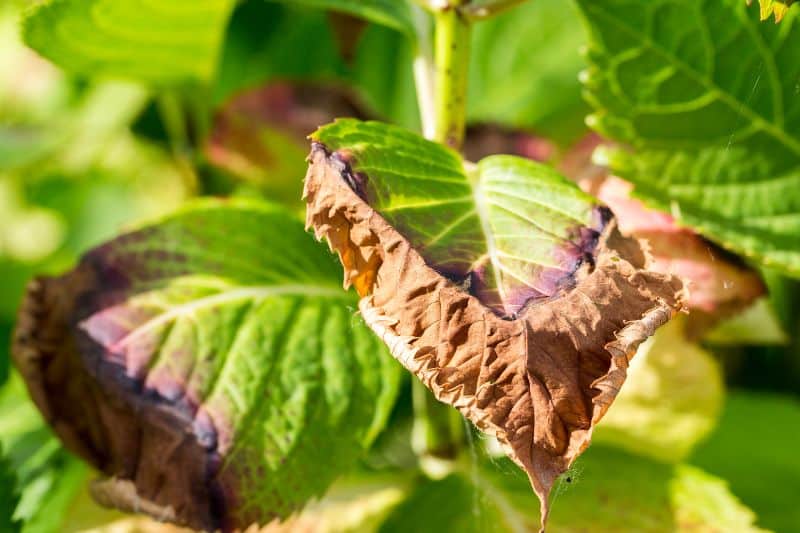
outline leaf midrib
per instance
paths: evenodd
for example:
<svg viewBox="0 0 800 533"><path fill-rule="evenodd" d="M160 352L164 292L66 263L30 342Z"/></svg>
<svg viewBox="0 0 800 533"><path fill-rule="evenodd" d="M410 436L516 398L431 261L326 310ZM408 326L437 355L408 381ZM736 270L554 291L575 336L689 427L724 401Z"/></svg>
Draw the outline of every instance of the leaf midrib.
<svg viewBox="0 0 800 533"><path fill-rule="evenodd" d="M470 268L471 271L475 271L482 260L487 256L492 264L492 272L496 288L498 292L501 302L506 302L506 295L502 284L500 264L497 259L497 248L489 222L488 207L482 198L480 183L480 172L477 166L471 169L463 167L463 171L468 185L471 189L475 204L475 209L485 241L487 250L486 254L482 254Z"/></svg>
<svg viewBox="0 0 800 533"><path fill-rule="evenodd" d="M142 335L181 317L191 316L197 311L245 299L257 302L270 297L292 295L345 299L349 297L348 293L337 287L329 286L297 285L276 285L274 286L245 286L235 287L221 292L172 307L166 311L148 320L108 348L112 351L122 349L128 344ZM86 323L90 318L82 321L79 327L85 330Z"/></svg>
<svg viewBox="0 0 800 533"><path fill-rule="evenodd" d="M679 58L653 41L650 37L625 24L612 15L604 11L595 4L591 5L587 4L585 9L590 9L621 30L641 41L644 45L673 63L690 77L710 92L714 94L722 101L735 113L756 124L796 155L800 156L800 140L794 138L785 131L767 120L747 105L709 80Z"/></svg>

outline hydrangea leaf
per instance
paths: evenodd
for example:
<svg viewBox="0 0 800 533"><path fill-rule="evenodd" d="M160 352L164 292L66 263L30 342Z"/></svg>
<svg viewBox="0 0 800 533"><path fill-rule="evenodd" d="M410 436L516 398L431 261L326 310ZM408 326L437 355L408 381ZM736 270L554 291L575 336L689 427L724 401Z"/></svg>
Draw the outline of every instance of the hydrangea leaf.
<svg viewBox="0 0 800 533"><path fill-rule="evenodd" d="M723 480L688 465L669 465L640 457L598 444L588 450L562 480L556 490L559 505L554 507L548 530L567 533L592 532L627 532L667 533L677 531L727 531L758 532L753 512L736 499ZM422 484L392 512L380 529L381 533L408 531L431 533L443 531L509 533L535 531L538 520L534 500L523 477L512 470L507 462L501 460L490 464L482 463L438 481L429 481Z"/></svg>
<svg viewBox="0 0 800 533"><path fill-rule="evenodd" d="M0 390L0 439L8 466L12 469L16 477L17 498L13 503L8 517L17 523L24 533L59 533L64 530L66 518L77 495L85 486L90 471L84 464L64 450L57 440L48 430L44 421L26 394L25 387L17 372L12 372L9 380ZM1 486L6 489L12 489L4 482ZM8 531L1 527L0 531Z"/></svg>
<svg viewBox="0 0 800 533"><path fill-rule="evenodd" d="M577 268L592 257L597 241L611 214L606 209L548 166L514 156L491 156L474 165L464 164L457 153L401 128L350 119L337 121L316 131L311 138L335 153L351 169L354 189L394 227L403 234L431 265L444 275L461 283L468 283L472 292L500 316L516 316L528 301L551 297L562 287L571 283Z"/></svg>
<svg viewBox="0 0 800 533"><path fill-rule="evenodd" d="M800 442L800 403L796 397L744 391L734 391L729 394L717 429L693 454L691 462L714 475L723 477L729 482L731 490L758 514L760 524L775 531L794 531L800 523L800 508L795 505L800 488L800 460L795 443Z"/></svg>
<svg viewBox="0 0 800 533"><path fill-rule="evenodd" d="M581 188L603 202L613 211L619 230L623 235L646 240L651 257L650 269L659 272L673 274L682 278L689 288L689 294L685 304L692 314L687 333L694 338L701 336L718 321L741 312L750 306L768 291L758 271L752 268L735 255L720 247L689 228L677 224L672 216L664 212L647 208L640 200L631 196L633 187L629 182L608 174L607 169L591 163L592 152L603 142L595 133L587 136L562 155L557 168L566 176L577 182ZM537 160L545 160L553 155L555 148L549 141L522 131L500 130L490 127L472 130L465 145L467 154L489 154L504 151ZM775 325L765 332L773 340Z"/></svg>
<svg viewBox="0 0 800 533"><path fill-rule="evenodd" d="M410 36L416 35L409 3L405 0L279 0L296 5L301 5L345 13L395 29Z"/></svg>
<svg viewBox="0 0 800 533"><path fill-rule="evenodd" d="M398 368L366 327L353 317L354 298L338 287L335 264L304 232L301 224L285 210L259 203L203 202L109 242L87 253L75 269L61 277L38 279L30 285L17 328L13 355L38 406L65 444L110 477L93 485L93 494L100 502L198 528L231 530L288 516L310 498L320 495L337 475L349 467L382 428L394 400L399 375Z"/></svg>
<svg viewBox="0 0 800 533"><path fill-rule="evenodd" d="M560 0L537 0L523 3L508 11L474 25L470 69L468 106L468 120L472 123L489 123L535 131L566 145L586 131L584 120L588 107L582 98L578 74L585 66L585 60L578 51L586 42L586 31L577 20L577 9L573 3Z"/></svg>
<svg viewBox="0 0 800 533"><path fill-rule="evenodd" d="M578 1L590 29L589 70L585 77L586 93L597 111L589 121L601 134L632 147L606 151L598 157L620 176L634 183L636 194L654 206L672 213L680 224L689 225L726 248L800 277L800 120L800 100L796 95L800 64L795 44L800 38L800 25L791 13L780 26L759 23L739 0L655 0L644 4L634 0Z"/></svg>
<svg viewBox="0 0 800 533"><path fill-rule="evenodd" d="M231 0L195 0L188 2L181 0L48 0L31 11L24 21L24 39L28 45L67 71L83 75L130 78L162 86L210 80L214 72L227 21L235 2Z"/></svg>
<svg viewBox="0 0 800 533"><path fill-rule="evenodd" d="M509 455L525 470L542 506L541 519L546 521L553 482L589 444L593 427L602 418L624 381L629 360L640 343L682 308L683 286L680 279L646 270L647 255L637 241L620 236L609 211L548 167L514 156L492 156L474 165L462 161L457 153L397 127L346 119L316 131L305 186L307 224L339 254L347 286L353 284L362 298L358 305L367 323L390 347L392 353L442 401L455 407L481 430L496 437Z"/></svg>
<svg viewBox="0 0 800 533"><path fill-rule="evenodd" d="M713 430L724 399L724 388L720 366L711 355L697 344L687 340L684 331L686 321L678 317L656 332L654 336L641 346L631 363L627 383L595 431L595 441L610 443L633 452L660 460L676 463L685 460L695 446Z"/></svg>

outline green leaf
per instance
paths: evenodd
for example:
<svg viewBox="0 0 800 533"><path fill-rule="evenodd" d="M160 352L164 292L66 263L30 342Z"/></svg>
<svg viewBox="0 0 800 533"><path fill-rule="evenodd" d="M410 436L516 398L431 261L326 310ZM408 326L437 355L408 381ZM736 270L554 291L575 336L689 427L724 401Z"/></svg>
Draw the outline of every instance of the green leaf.
<svg viewBox="0 0 800 533"><path fill-rule="evenodd" d="M418 250L430 265L446 276L469 284L482 301L500 314L515 315L529 299L549 297L566 283L593 247L608 215L595 201L549 167L523 158L510 156L491 156L474 165L463 162L457 153L396 126L347 119L325 126L312 135L312 139L338 154L352 168L352 187Z"/></svg>
<svg viewBox="0 0 800 533"><path fill-rule="evenodd" d="M108 475L136 480L139 497L172 505L180 514L166 517L200 528L213 529L222 523L240 527L289 515L312 497L321 495L335 477L350 467L383 427L394 401L400 372L381 343L354 315L355 297L340 288L336 260L317 246L290 212L261 203L201 202L90 251L74 271L31 290L26 307L42 302L43 312L28 326L23 314L16 355L31 387L46 399L38 406L64 420L63 425L81 436L77 442L61 429L58 434ZM76 337L78 354L70 353L70 341L63 342L60 360L78 360L83 369L41 391L36 384L37 369L21 354L40 351L36 338L51 336ZM106 399L98 402L84 393L58 389L75 382L85 382L84 391L100 387ZM143 444L139 452L130 449L140 431L161 444ZM172 462L163 462L157 455L160 446L176 446ZM112 409L99 427L86 426L86 420L101 420L96 410ZM62 311L75 330L58 331ZM178 431L187 445L177 446L166 426ZM191 464L180 478L169 475L179 464ZM36 321L55 312L46 329ZM127 505L112 493L106 496L123 508ZM131 467L130 454L144 454ZM78 416L67 404L83 406ZM54 302L69 302L61 312ZM118 435L106 441L105 431Z"/></svg>
<svg viewBox="0 0 800 533"><path fill-rule="evenodd" d="M561 0L538 0L525 3L505 13L474 25L469 85L468 118L470 122L499 123L508 127L533 129L538 133L565 144L574 140L586 130L584 119L588 109L582 98L578 74L586 65L578 50L586 41L586 34L582 25L577 23L576 10L572 3Z"/></svg>
<svg viewBox="0 0 800 533"><path fill-rule="evenodd" d="M415 32L410 7L406 0L277 0L296 5L302 5L322 9L342 12L395 29L410 36L414 36Z"/></svg>
<svg viewBox="0 0 800 533"><path fill-rule="evenodd" d="M781 26L759 23L739 0L657 0L643 4L634 0L578 1L591 31L590 68L586 81L587 94L597 111L589 121L603 135L631 146L632 150L614 150L599 156L618 174L636 184L636 194L729 249L800 277L800 101L797 97L797 81L800 76L800 56L795 52L800 33L797 17L789 15Z"/></svg>
<svg viewBox="0 0 800 533"><path fill-rule="evenodd" d="M669 462L678 462L686 459L693 448L713 430L724 399L724 387L720 368L712 356L698 345L687 340L684 332L685 320L678 316L656 332L654 336L641 346L632 360L625 385L594 432L593 441L609 443L642 455Z"/></svg>
<svg viewBox="0 0 800 533"><path fill-rule="evenodd" d="M269 80L284 79L317 81L321 79L340 78L345 74L345 66L337 51L333 34L324 13L261 0L250 0L237 6L232 15L222 50L219 71L214 82L213 101L220 104L242 90L263 84ZM303 50L303 61L297 61L297 50Z"/></svg>
<svg viewBox="0 0 800 533"><path fill-rule="evenodd" d="M355 90L374 115L413 129L420 128L412 66L414 43L404 35L385 26L371 24L366 27L357 44L355 56L347 65L338 52L331 26L324 12L290 4L264 2L263 0L250 0L236 7L227 32L218 74L213 91L215 103L223 102L242 90L274 81L294 80L328 85L335 80ZM296 50L303 49L303 60L298 62Z"/></svg>
<svg viewBox="0 0 800 533"><path fill-rule="evenodd" d="M548 530L560 532L668 532L689 530L704 531L759 531L753 524L754 515L729 492L724 482L695 468L684 465L670 466L602 446L595 445L586 452L555 489ZM538 527L538 514L536 502L527 485L527 481L506 459L494 462L467 466L462 473L453 474L441 480L422 483L410 497L396 508L382 526L381 533L412 531L421 533L447 531L484 533L535 531Z"/></svg>
<svg viewBox="0 0 800 533"><path fill-rule="evenodd" d="M789 338L769 300L765 298L761 298L740 313L728 319L724 320L703 337L703 341L715 345L772 345L777 346L789 344Z"/></svg>
<svg viewBox="0 0 800 533"><path fill-rule="evenodd" d="M20 531L20 524L13 517L15 509L19 500L16 475L12 469L9 461L7 460L2 446L0 446L0 531L14 533Z"/></svg>
<svg viewBox="0 0 800 533"><path fill-rule="evenodd" d="M49 0L30 12L24 23L24 39L28 45L69 72L90 76L103 76L131 78L162 86L209 80L213 75L226 23L234 4L234 0L197 0L190 2L179 0L162 0L155 2L144 0Z"/></svg>
<svg viewBox="0 0 800 533"><path fill-rule="evenodd" d="M800 404L795 397L740 391L730 393L717 430L693 455L691 462L713 474L723 477L729 481L732 491L757 513L761 524L776 531L796 531L800 520L800 509L796 504L796 495L800 493L800 456L797 452L796 442L800 442Z"/></svg>
<svg viewBox="0 0 800 533"><path fill-rule="evenodd" d="M81 462L67 453L50 432L27 395L18 373L12 373L10 380L0 391L0 441L8 464L15 474L18 497L8 516L19 522L24 533L57 533L64 530L65 520L71 503L85 486L90 470ZM0 489L8 487L3 481Z"/></svg>
<svg viewBox="0 0 800 533"><path fill-rule="evenodd" d="M64 450L59 448L47 464L47 469L33 480L26 489L19 509L23 509L27 515L22 529L22 533L61 533L68 524L67 518L71 510L71 506L75 500L85 488L93 472L82 462L67 454ZM58 443L51 438L53 445ZM26 496L31 496L26 502Z"/></svg>

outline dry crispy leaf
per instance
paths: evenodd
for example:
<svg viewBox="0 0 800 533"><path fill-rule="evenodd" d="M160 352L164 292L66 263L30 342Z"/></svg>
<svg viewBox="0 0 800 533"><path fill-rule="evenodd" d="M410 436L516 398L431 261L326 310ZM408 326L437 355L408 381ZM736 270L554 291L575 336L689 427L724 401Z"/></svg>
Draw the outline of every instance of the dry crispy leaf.
<svg viewBox="0 0 800 533"><path fill-rule="evenodd" d="M541 502L543 524L548 512L548 495L554 481L589 444L592 429L606 411L624 382L629 359L639 344L682 307L683 289L680 279L645 270L646 255L636 240L621 238L612 219L599 237L592 262L584 262L574 274L574 285L525 306L515 319L503 318L464 289L435 270L414 247L351 187L370 180L343 161L352 161L353 153L333 153L317 142L312 149L304 193L307 203L307 224L338 253L344 268L345 286L354 285L361 297L360 309L368 325L389 345L393 355L430 388L438 399L452 405L484 432L496 436L511 457L525 470Z"/></svg>

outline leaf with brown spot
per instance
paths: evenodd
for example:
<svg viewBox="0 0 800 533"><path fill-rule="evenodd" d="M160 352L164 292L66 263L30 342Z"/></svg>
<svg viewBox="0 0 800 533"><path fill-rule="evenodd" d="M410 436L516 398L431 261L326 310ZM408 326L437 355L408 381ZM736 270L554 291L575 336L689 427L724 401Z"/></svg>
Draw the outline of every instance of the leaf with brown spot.
<svg viewBox="0 0 800 533"><path fill-rule="evenodd" d="M591 163L592 154L602 141L597 135L589 135L566 154L561 164L562 170L578 182L583 189L606 203L616 214L620 231L625 235L644 240L653 259L650 268L655 271L679 276L686 281L689 294L685 304L692 314L686 330L693 337L699 337L722 319L735 315L748 308L759 298L766 294L766 285L757 271L749 266L743 259L708 240L692 229L679 224L672 215L648 207L638 198L633 184L618 177L609 175L607 170Z"/></svg>
<svg viewBox="0 0 800 533"><path fill-rule="evenodd" d="M542 506L543 523L548 511L548 493L557 478L589 444L593 426L599 421L623 384L629 359L639 344L682 307L683 285L678 278L646 270L647 257L637 241L620 237L610 212L545 166L508 156L484 159L477 166L463 162L456 153L395 126L344 119L316 131L305 186L308 225L340 255L347 286L353 284L362 298L359 305L367 324L387 343L393 355L428 386L439 400L454 406L482 430L497 437L514 460L526 471ZM514 252L516 262L503 263ZM523 271L522 262L533 266Z"/></svg>
<svg viewBox="0 0 800 533"><path fill-rule="evenodd" d="M93 486L93 495L101 503L199 529L229 531L288 517L312 498L320 496L340 473L347 470L383 427L394 401L401 370L367 328L351 316L355 298L339 288L337 267L289 212L260 202L200 202L141 229L119 237L87 253L74 270L56 278L33 280L20 311L13 351L15 361L37 406L65 445L108 477Z"/></svg>
<svg viewBox="0 0 800 533"><path fill-rule="evenodd" d="M598 135L586 135L559 159L558 169L585 190L606 204L614 212L620 232L624 235L645 241L652 260L648 268L654 271L678 276L686 282L689 294L684 304L692 313L686 329L695 338L705 333L720 320L738 314L766 294L766 287L758 272L747 264L739 257L708 240L690 228L679 225L671 214L649 208L637 198L632 183L608 174L608 170L591 162L592 154L602 141ZM547 140L514 130L499 133L495 128L484 127L471 130L472 138L467 137L467 154L507 152L537 160L553 149ZM531 147L544 147L544 150L531 150Z"/></svg>

